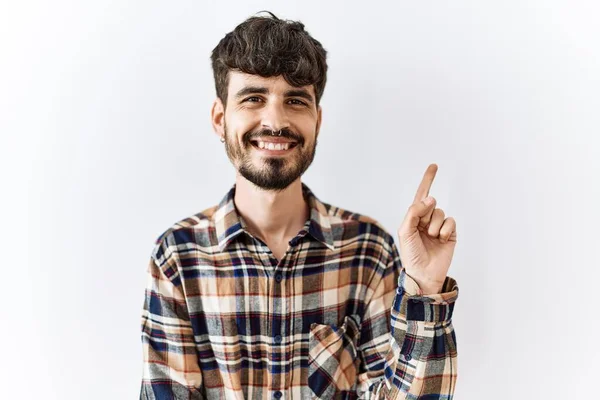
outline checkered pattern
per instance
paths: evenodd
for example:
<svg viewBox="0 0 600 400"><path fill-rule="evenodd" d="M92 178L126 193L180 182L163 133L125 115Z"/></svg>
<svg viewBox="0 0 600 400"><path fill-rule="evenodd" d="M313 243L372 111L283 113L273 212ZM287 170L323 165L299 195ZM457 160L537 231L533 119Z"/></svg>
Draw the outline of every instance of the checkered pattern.
<svg viewBox="0 0 600 400"><path fill-rule="evenodd" d="M235 184L218 205L176 223L158 237L147 270L147 283L141 323L142 332L143 368L140 399L406 399L452 399L457 376L456 341L451 319L458 288L454 279L447 277L440 295L420 295L418 284L404 272L393 237L375 220L323 203L303 184L303 194L310 208L310 216L303 227L290 242L285 256L278 261L264 242L250 234L234 205Z"/></svg>

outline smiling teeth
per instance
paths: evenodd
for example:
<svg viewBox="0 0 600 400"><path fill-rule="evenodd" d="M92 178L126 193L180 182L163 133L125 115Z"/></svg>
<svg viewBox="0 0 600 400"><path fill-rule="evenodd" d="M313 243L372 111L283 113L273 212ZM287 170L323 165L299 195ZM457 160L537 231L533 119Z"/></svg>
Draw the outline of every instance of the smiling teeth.
<svg viewBox="0 0 600 400"><path fill-rule="evenodd" d="M281 143L263 142L259 141L258 143L258 147L262 149L275 150L285 150L289 149L290 145L290 143Z"/></svg>

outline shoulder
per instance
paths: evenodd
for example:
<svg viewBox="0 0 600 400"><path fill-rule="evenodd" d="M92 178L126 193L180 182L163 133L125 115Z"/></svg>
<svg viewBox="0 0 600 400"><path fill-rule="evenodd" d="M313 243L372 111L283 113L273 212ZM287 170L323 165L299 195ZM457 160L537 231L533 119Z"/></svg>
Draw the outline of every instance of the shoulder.
<svg viewBox="0 0 600 400"><path fill-rule="evenodd" d="M214 217L219 205L214 205L202 211L178 220L162 231L156 238L154 243L155 245L152 255L156 258L161 257L166 252L172 252L182 245L193 242L197 246L210 246L214 241Z"/></svg>
<svg viewBox="0 0 600 400"><path fill-rule="evenodd" d="M392 235L387 230L378 220L366 214L353 211L323 202L322 203L325 209L333 232L336 239L340 241L342 245L358 241L368 242L373 244L380 245L388 252L391 252L394 244L394 240Z"/></svg>

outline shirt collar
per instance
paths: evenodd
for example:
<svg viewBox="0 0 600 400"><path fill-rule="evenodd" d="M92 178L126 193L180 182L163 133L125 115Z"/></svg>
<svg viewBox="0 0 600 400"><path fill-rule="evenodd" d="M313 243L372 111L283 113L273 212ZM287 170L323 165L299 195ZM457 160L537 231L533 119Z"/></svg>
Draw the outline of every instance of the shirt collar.
<svg viewBox="0 0 600 400"><path fill-rule="evenodd" d="M234 203L235 187L235 183L225 196L221 200L214 215L215 229L218 241L219 250L222 251L239 235L243 232L248 233L244 220L238 213ZM302 182L302 189L303 195L309 206L310 216L304 226L303 230L308 229L308 234L332 250L334 250L335 246L332 232L331 221L326 205L319 200L309 188L309 187Z"/></svg>

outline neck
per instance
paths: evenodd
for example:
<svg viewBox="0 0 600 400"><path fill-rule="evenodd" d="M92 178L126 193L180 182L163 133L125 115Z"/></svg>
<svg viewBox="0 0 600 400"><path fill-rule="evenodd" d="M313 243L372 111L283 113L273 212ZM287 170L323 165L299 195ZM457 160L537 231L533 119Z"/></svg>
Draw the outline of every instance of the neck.
<svg viewBox="0 0 600 400"><path fill-rule="evenodd" d="M301 230L309 215L309 208L303 196L301 180L299 178L282 191L270 191L261 189L238 174L236 178L236 186L234 201L237 211L244 219L251 233L267 243L279 243L290 240Z"/></svg>

